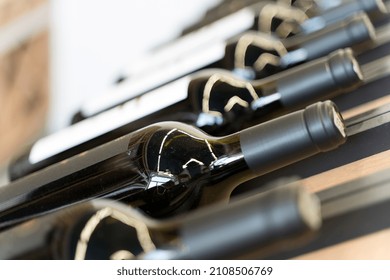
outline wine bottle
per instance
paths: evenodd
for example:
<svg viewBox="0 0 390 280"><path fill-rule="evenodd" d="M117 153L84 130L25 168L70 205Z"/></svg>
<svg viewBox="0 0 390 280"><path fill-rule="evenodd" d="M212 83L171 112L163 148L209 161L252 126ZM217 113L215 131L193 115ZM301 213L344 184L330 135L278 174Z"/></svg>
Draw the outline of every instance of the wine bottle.
<svg viewBox="0 0 390 280"><path fill-rule="evenodd" d="M287 38L287 37L300 34L305 35L321 30L331 25L336 24L357 13L365 12L375 23L380 21L388 16L389 10L384 0L347 0L345 1L285 1L281 3L269 4L259 12L259 22L257 30L267 33L272 33L281 38ZM291 4L285 2L293 2L293 6L303 12L306 16L297 16L298 13L293 14L289 12L289 7L285 4Z"/></svg>
<svg viewBox="0 0 390 280"><path fill-rule="evenodd" d="M389 12L384 1L382 0L355 0L351 1L347 1L338 6L327 10L316 16L312 17L308 19L300 25L302 33L308 34L320 30L326 26L339 21L358 12L364 11L369 14L371 18L380 17L387 17Z"/></svg>
<svg viewBox="0 0 390 280"><path fill-rule="evenodd" d="M318 153L334 149L346 141L343 121L334 104L330 101L313 104L304 109L224 137L212 137L192 126L176 122L167 122L151 125L41 170L0 188L0 227L4 227L66 206L99 197L109 198L123 201L133 206L138 207L153 217L165 217L178 214L200 206L228 199L233 189L239 184L243 182Z"/></svg>
<svg viewBox="0 0 390 280"><path fill-rule="evenodd" d="M104 199L91 201L57 211L51 214L28 221L0 233L0 241L2 245L0 252L0 259L93 259L97 260L112 259L229 259L253 252L266 254L264 247L272 245L276 247L281 240L285 249L287 241L290 245L319 229L321 224L320 204L316 196L307 192L300 185L290 185L247 197L236 199L227 205L222 204L204 208L187 215L180 216L162 221L150 219L138 211L121 203Z"/></svg>
<svg viewBox="0 0 390 280"><path fill-rule="evenodd" d="M284 39L279 39L269 35L257 32L247 32L238 39L237 41L227 45L225 58L229 68L235 69L238 74L245 76L250 79L257 79L275 74L300 63L318 58L340 48L355 46L363 42L374 42L376 34L374 27L366 14L360 13L335 25L331 25L324 29L308 35L298 35Z"/></svg>
<svg viewBox="0 0 390 280"><path fill-rule="evenodd" d="M351 90L361 84L362 76L360 69L350 50L340 50L324 58L308 63L266 79L250 82L239 80L226 71L205 70L195 75L189 76L132 100L121 106L80 122L57 133L44 138L35 143L29 153L25 154L10 166L10 178L14 180L33 172L114 139L137 129L155 122L171 120L183 122L194 125L215 136L224 135L235 132L251 124L255 124L281 114L288 110L299 109L312 102ZM170 96L162 99L161 96Z"/></svg>
<svg viewBox="0 0 390 280"><path fill-rule="evenodd" d="M73 123L98 114L161 86L200 69L217 67L232 70L238 78L255 79L283 70L287 67L327 55L332 52L341 48L356 46L359 42L372 42L374 34L372 24L365 15L357 15L352 19L348 18L344 21L328 27L309 36L299 36L283 40L260 32L248 32L236 37L218 44L219 51L215 52L216 48L212 43L206 45L204 51L219 53L217 56L209 55L200 55L203 51L186 53L185 57L174 59L171 66L176 68L170 68L170 65L158 64L157 54L153 58L157 61L153 68L144 66L146 71L136 75L131 79L120 84L108 92L83 104L80 110L73 118ZM253 64L263 53L267 55L256 64L263 64L257 66ZM295 51L292 59L284 56L291 56L290 51ZM181 67L182 60L187 62ZM302 52L306 57L302 59ZM284 64L280 64L280 58ZM301 56L297 56L300 52Z"/></svg>

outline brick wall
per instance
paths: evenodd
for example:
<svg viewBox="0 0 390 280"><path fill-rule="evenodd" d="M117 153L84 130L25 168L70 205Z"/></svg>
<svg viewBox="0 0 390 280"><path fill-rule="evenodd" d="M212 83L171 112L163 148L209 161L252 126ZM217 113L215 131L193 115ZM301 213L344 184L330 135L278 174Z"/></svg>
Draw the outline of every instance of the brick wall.
<svg viewBox="0 0 390 280"><path fill-rule="evenodd" d="M29 31L28 15L47 4L45 0L0 0L0 39L7 38L12 39L17 38L21 39L15 44L9 44L0 48L0 167L12 158L19 154L30 143L38 137L44 125L48 103L48 41L49 37L47 28L37 31ZM22 28L13 28L16 24ZM19 29L21 34L16 34ZM12 30L11 36L9 30Z"/></svg>

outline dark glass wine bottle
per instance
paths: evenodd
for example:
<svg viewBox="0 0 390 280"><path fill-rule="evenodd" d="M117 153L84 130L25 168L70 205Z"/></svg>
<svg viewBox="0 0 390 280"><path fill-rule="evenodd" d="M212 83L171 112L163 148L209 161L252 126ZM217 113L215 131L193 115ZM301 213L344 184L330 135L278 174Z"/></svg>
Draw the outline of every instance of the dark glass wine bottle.
<svg viewBox="0 0 390 280"><path fill-rule="evenodd" d="M304 109L224 137L212 137L192 126L174 122L158 123L139 130L36 172L3 187L0 191L0 227L5 227L25 219L46 213L62 207L98 197L105 197L123 201L133 206L140 208L150 215L156 217L165 217L187 211L202 205L206 205L229 198L232 191L240 183L298 161L318 153L334 149L346 141L343 121L334 104L329 101L314 104Z"/></svg>
<svg viewBox="0 0 390 280"><path fill-rule="evenodd" d="M351 1L346 1L339 5L322 12L316 16L310 18L301 24L301 30L304 34L308 34L322 29L327 26L331 24L339 21L347 17L360 12L364 12L370 15L370 18L374 19L387 17L389 12L384 0L353 0Z"/></svg>
<svg viewBox="0 0 390 280"><path fill-rule="evenodd" d="M257 79L269 76L306 61L309 61L324 56L337 49L342 48L355 46L363 42L372 42L375 37L375 30L370 20L366 14L358 14L337 24L328 26L329 27L307 35L303 34L284 39L279 39L269 35L256 32L248 32L243 35L237 40L227 45L225 59L228 68L235 69L238 74L251 79Z"/></svg>
<svg viewBox="0 0 390 280"><path fill-rule="evenodd" d="M343 21L343 20L356 14L364 12L375 22L380 21L388 16L389 11L384 0L311 0L301 0L293 1L283 0L273 4L269 4L259 12L259 25L258 30L267 33L271 32L281 38L285 38L289 36L293 36L299 34L307 35ZM305 15L302 16L297 13L291 13L298 8Z"/></svg>
<svg viewBox="0 0 390 280"><path fill-rule="evenodd" d="M308 63L266 79L250 82L236 79L228 71L207 71L188 77L132 100L121 106L76 124L57 133L44 138L35 143L29 152L20 158L10 166L10 176L12 180L16 179L114 139L137 129L156 122L171 120L183 122L197 126L206 132L215 136L224 135L235 132L243 128L280 115L318 100L322 100L340 93L349 91L359 86L362 82L362 75L359 67L350 50L346 49L335 52L325 58Z"/></svg>
<svg viewBox="0 0 390 280"><path fill-rule="evenodd" d="M278 242L283 241L283 249L289 244L295 244L298 239L301 243L321 226L320 204L316 196L305 191L303 187L295 184L274 189L260 194L256 193L244 198L236 199L227 205L221 204L203 208L190 214L180 216L162 221L150 219L134 209L118 202L107 200L98 200L87 202L60 210L48 215L28 221L0 233L0 242L2 246L0 253L0 259L93 259L97 260L114 259L229 259L255 253L259 257L278 252ZM267 253L264 248L271 245L275 248Z"/></svg>
<svg viewBox="0 0 390 280"><path fill-rule="evenodd" d="M305 64L293 69L265 78L249 82L236 79L232 76L215 73L207 79L194 77L189 85L189 91L193 106L193 110L198 113L195 125L213 135L222 135L233 132L261 121L268 120L316 101L333 97L339 94L353 90L360 86L363 80L363 75L360 67L353 55L351 49L343 49L332 53L326 57ZM199 92L203 94L193 94Z"/></svg>

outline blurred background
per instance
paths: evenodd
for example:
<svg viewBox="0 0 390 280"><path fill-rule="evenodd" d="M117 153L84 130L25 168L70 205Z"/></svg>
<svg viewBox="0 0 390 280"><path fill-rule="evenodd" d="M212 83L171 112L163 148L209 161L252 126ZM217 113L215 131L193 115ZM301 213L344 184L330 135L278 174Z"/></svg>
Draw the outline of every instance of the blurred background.
<svg viewBox="0 0 390 280"><path fill-rule="evenodd" d="M208 9L218 4L221 0L147 0L137 1L115 0L0 0L0 185L7 181L5 169L10 159L20 154L22 150L40 137L58 130L70 124L72 115L80 108L82 103L105 93L113 86L126 67L143 54L178 37L183 30L200 19Z"/></svg>
<svg viewBox="0 0 390 280"><path fill-rule="evenodd" d="M256 0L147 0L137 1L115 0L0 0L0 187L7 183L7 165L21 154L38 139L67 127L82 105L101 96L113 94L119 80L129 74L129 69L155 49L171 42L190 30L199 27L196 23L207 21L210 9L220 4L244 6ZM323 238L330 244L327 229L334 234L333 239L349 239L385 228L387 230L374 237L376 243L367 243L365 239L358 255L345 244L335 253L321 255L330 258L334 256L344 258L367 257L368 251L387 257L389 250L382 244L390 244L390 233L385 215L382 221L376 216L382 206L378 201L389 199L387 174L383 173L373 181L372 202L363 191L355 193L351 190L350 206L342 200L345 195L338 201L338 188L334 192L333 202L324 190L325 203L333 210L333 203L339 203L341 209L351 207L351 216L337 216L326 221ZM303 183L314 192L319 193L324 189L349 183L355 178L364 178L361 182L369 186L367 176L389 166L388 137L376 137L383 140L377 150L370 147L376 145L369 142L364 134L342 152L329 155L326 161L318 157L316 162L327 163L317 171L318 164L310 164L296 169L292 166L291 172L303 171ZM370 101L380 94L388 96L388 77L375 87L360 88L360 98L364 103L366 96L362 92L369 92ZM264 186L266 181L290 174L282 171L256 181L256 186ZM358 104L359 98L356 93L350 98L341 96L338 101L343 104ZM365 217L355 210L354 198L358 207L369 209ZM383 65L374 71L390 73L388 65ZM339 3L339 0L318 0L322 4ZM254 183L250 182L241 190L250 190ZM349 230L360 223L362 230ZM369 208L370 203L378 203L378 208ZM322 258L315 253L305 258ZM333 223L343 225L340 231ZM382 177L387 180L382 190ZM384 34L390 38L390 33L387 28ZM219 16L217 8L212 16ZM212 44L207 39L207 48ZM305 0L295 2L305 4ZM173 64L178 64L175 56ZM197 56L191 55L194 62ZM361 206L360 201L368 202ZM49 150L46 144L44 151Z"/></svg>

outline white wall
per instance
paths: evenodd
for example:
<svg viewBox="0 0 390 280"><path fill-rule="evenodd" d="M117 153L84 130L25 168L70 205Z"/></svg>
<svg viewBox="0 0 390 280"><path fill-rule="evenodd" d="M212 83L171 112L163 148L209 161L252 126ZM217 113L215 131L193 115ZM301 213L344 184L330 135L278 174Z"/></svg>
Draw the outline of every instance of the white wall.
<svg viewBox="0 0 390 280"><path fill-rule="evenodd" d="M51 0L52 8L52 74L51 107L48 119L48 133L60 129L69 124L72 115L84 100L103 93L115 81L124 65L129 63L141 53L149 49L178 36L182 28L201 17L206 9L216 4L220 0L141 0L137 1L125 0Z"/></svg>

